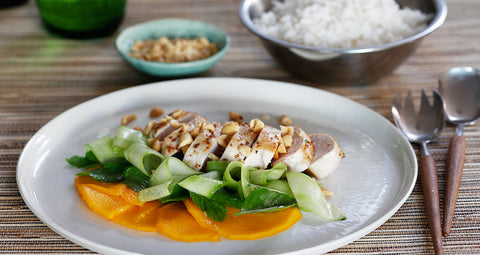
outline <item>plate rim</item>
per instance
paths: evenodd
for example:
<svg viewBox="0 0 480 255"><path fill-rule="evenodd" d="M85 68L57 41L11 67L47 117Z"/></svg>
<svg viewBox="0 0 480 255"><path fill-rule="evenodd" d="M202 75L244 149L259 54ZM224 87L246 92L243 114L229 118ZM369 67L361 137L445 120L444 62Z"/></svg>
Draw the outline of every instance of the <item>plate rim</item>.
<svg viewBox="0 0 480 255"><path fill-rule="evenodd" d="M295 83L280 81L252 78L230 77L202 77L198 78L189 78L172 80L155 82L134 86L114 91L95 97L69 108L56 116L42 126L29 140L23 149L18 160L16 178L18 188L23 200L32 212L47 226L52 230L61 236L81 246L96 252L108 254L137 254L137 253L115 248L86 239L71 232L51 220L43 214L44 210L36 205L27 195L27 188L24 184L21 176L25 171L22 167L26 159L26 153L42 133L60 119L81 108L98 101L135 90L143 89L147 90L151 87L162 86L174 86L178 83L193 82L200 81L203 83L215 80L224 82L228 84L228 80L234 80L242 82L259 82L271 85L280 85L284 87L293 87L318 93L323 93L338 100L345 100L378 118L380 118L397 133L402 144L408 144L408 150L404 152L409 158L412 164L412 179L409 186L401 199L393 206L388 206L388 212L364 227L358 230L343 236L336 240L295 251L283 253L278 253L283 255L290 254L309 254L312 252L326 252L334 250L358 240L378 228L391 218L400 208L410 196L415 185L418 173L418 165L415 151L409 142L398 129L390 121L380 114L369 108L351 99L332 92L309 86Z"/></svg>

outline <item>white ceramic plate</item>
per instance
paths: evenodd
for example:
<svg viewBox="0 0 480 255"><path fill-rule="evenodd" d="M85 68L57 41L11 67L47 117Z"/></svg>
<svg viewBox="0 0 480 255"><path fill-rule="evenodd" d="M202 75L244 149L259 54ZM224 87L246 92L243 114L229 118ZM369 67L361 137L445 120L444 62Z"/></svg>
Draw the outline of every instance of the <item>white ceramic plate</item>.
<svg viewBox="0 0 480 255"><path fill-rule="evenodd" d="M390 122L370 109L343 97L324 91L303 86L273 81L233 78L201 78L163 82L134 87L105 95L79 105L63 113L48 123L35 134L24 149L18 163L17 180L20 191L27 205L46 225L69 240L94 251L105 254L243 254L317 254L333 250L356 240L374 230L390 218L408 198L416 181L417 167L415 155L409 143ZM148 233L132 230L113 223L91 212L79 198L73 184L77 171L67 165L65 158L75 155L83 155L83 145L106 134L112 135L119 124L121 117L129 113L135 113L139 117L132 125L144 126L148 119L149 110L157 104L169 112L175 109L182 109L196 112L212 120L224 121L228 119L228 111L235 111L244 115L246 119L268 115L272 124L276 124L278 117L285 114L291 117L294 124L304 128L309 133L327 133L336 138L346 155L336 172L321 181L336 194L330 201L343 210L347 217L346 221L319 223L306 216L291 229L273 237L251 241L225 241L213 243L187 243L171 241L155 233Z"/></svg>

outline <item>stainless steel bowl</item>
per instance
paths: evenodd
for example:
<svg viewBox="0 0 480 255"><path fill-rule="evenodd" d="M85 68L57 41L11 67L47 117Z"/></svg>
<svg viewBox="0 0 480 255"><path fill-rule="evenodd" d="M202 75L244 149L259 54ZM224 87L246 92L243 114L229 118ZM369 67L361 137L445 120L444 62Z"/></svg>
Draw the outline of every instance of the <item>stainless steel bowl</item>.
<svg viewBox="0 0 480 255"><path fill-rule="evenodd" d="M424 31L404 39L385 44L362 48L341 49L337 48L321 48L295 44L277 39L264 34L258 30L252 21L271 9L271 0L243 0L240 5L239 12L240 19L245 27L260 38L263 45L272 57L288 71L296 76L323 84L354 85L370 83L384 76L392 71L412 55L421 42L423 38L434 31L443 24L447 14L447 7L444 0L396 0L401 7L409 7L413 9L418 9L426 13L434 13L434 17Z"/></svg>

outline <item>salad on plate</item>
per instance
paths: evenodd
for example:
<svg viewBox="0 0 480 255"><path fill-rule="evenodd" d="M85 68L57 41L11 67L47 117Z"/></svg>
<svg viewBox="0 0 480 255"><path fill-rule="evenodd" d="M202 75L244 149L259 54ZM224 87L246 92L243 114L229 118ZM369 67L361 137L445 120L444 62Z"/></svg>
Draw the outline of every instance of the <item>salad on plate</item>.
<svg viewBox="0 0 480 255"><path fill-rule="evenodd" d="M308 134L299 127L293 126L288 116L281 116L279 128L265 124L259 117L246 122L239 113L229 112L230 120L224 123L212 121L191 111L176 110L164 116L160 107L154 107L150 113L151 120L142 128L128 126L136 116L132 115L125 116L113 136L104 136L85 145L85 155L67 158L69 165L82 170L75 179L75 186L80 197L92 211L121 225L142 231L157 232L173 240L188 242L220 241L224 238L234 240L251 240L269 237L287 230L302 218L302 213L310 213L324 221L338 221L346 218L341 210L328 202L326 197L334 195L318 182L337 168L344 155L334 138L326 134Z"/></svg>

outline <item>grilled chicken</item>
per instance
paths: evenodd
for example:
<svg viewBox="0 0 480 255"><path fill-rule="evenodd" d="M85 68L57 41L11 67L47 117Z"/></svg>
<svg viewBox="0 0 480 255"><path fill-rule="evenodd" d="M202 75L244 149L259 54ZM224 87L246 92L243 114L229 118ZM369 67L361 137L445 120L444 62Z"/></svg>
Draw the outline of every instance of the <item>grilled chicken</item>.
<svg viewBox="0 0 480 255"><path fill-rule="evenodd" d="M244 151L246 150L250 151L252 145L257 137L257 133L252 130L248 125L244 123L239 126L239 130L232 136L221 157L220 160L233 161L238 161L243 162L245 158L248 154Z"/></svg>
<svg viewBox="0 0 480 255"><path fill-rule="evenodd" d="M160 142L159 151L166 157L172 156L183 150L184 156L183 160L187 165L196 170L202 170L207 160L211 158L211 154L215 154L217 159L228 161L241 161L247 166L263 169L281 162L285 163L290 171L301 172L306 170L317 178L324 178L336 169L344 155L335 139L325 134L307 135L300 127L287 127L290 144L286 145L285 126L280 130L270 126L265 126L261 120L253 119L254 123L237 125L238 130L228 133L228 140L222 140L222 126L226 129L229 123L222 124L217 122L209 123L206 118L191 112L176 110L160 121L157 125L153 126L149 136ZM190 136L187 143L183 141L185 135ZM229 144L221 142L222 146L218 146L220 140L224 141Z"/></svg>
<svg viewBox="0 0 480 255"><path fill-rule="evenodd" d="M184 153L183 161L189 166L193 169L198 170L202 169L210 153L215 153L219 146L217 140L221 133L222 124L216 122L206 126L198 135L193 142Z"/></svg>
<svg viewBox="0 0 480 255"><path fill-rule="evenodd" d="M200 116L197 116L191 120L187 123L186 122L186 127L183 126L170 133L169 135L165 137L162 143L161 154L165 156L166 157L172 156L179 152L181 149L179 145L180 143L180 136L186 132L192 132L196 127L201 125L208 124L208 122L205 117Z"/></svg>
<svg viewBox="0 0 480 255"><path fill-rule="evenodd" d="M265 126L260 132L257 139L252 146L251 153L245 158L244 165L255 167L261 169L265 169L269 165L271 161L274 156L280 141L281 135L281 130L277 129L270 126Z"/></svg>
<svg viewBox="0 0 480 255"><path fill-rule="evenodd" d="M190 121L196 117L198 115L194 113L178 110L173 112L166 117L160 121L160 123L152 128L151 136L154 138L161 140L163 139L172 132L179 128L179 124L182 123L186 123Z"/></svg>
<svg viewBox="0 0 480 255"><path fill-rule="evenodd" d="M301 128L297 127L293 127L292 143L291 146L287 147L286 153L280 154L278 159L274 160L271 165L274 165L281 162L285 163L290 171L301 172L305 170L309 167L311 162L314 155L314 146L310 138Z"/></svg>
<svg viewBox="0 0 480 255"><path fill-rule="evenodd" d="M308 168L308 171L316 177L320 179L325 177L335 170L338 166L341 159L345 156L335 139L328 135L324 134L315 134L310 136L315 149L315 152L311 164Z"/></svg>

